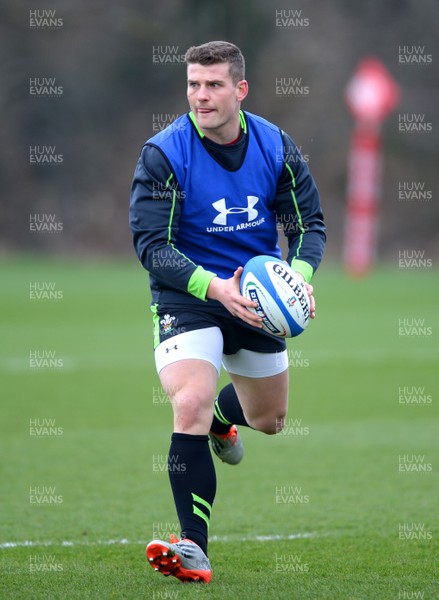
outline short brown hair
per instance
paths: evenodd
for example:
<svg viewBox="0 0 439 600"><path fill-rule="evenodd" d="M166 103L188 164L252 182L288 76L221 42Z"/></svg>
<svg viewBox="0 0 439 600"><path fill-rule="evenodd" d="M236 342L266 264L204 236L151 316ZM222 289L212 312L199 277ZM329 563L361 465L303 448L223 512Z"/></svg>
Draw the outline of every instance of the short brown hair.
<svg viewBox="0 0 439 600"><path fill-rule="evenodd" d="M231 43L223 41L211 41L198 46L193 46L188 49L185 55L185 60L187 64L199 64L206 66L221 63L229 63L229 70L233 83L236 84L245 78L245 60L239 48L235 45Z"/></svg>

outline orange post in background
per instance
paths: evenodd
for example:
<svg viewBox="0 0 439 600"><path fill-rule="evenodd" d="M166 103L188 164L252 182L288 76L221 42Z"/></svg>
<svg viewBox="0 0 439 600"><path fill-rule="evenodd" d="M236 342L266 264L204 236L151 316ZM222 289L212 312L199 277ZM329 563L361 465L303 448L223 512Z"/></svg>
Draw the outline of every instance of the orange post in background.
<svg viewBox="0 0 439 600"><path fill-rule="evenodd" d="M399 100L399 88L380 61L369 57L360 63L346 90L346 103L356 119L355 128L352 139L348 163L347 204L343 250L343 260L346 270L352 275L361 276L370 271L375 261L377 237L377 213L381 183L381 144L380 127L383 120L396 106Z"/></svg>

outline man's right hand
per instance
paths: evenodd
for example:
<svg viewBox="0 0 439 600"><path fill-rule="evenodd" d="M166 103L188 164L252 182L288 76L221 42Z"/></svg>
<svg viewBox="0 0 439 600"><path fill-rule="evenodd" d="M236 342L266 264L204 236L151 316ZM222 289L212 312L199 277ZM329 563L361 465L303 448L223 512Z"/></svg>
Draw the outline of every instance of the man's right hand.
<svg viewBox="0 0 439 600"><path fill-rule="evenodd" d="M223 304L232 315L241 319L245 322L258 328L262 328L262 318L249 311L248 308L256 308L258 304L241 296L240 289L240 279L243 271L243 267L238 267L232 278L226 279L222 279L218 277L214 277L211 281L206 294L207 298L217 300Z"/></svg>

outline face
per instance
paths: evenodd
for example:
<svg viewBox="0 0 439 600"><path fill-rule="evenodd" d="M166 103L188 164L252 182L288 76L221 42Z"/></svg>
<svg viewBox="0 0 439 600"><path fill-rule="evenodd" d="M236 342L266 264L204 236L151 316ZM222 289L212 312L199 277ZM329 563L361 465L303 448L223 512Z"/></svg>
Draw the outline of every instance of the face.
<svg viewBox="0 0 439 600"><path fill-rule="evenodd" d="M190 107L200 128L207 137L218 143L227 143L234 140L238 136L240 124L239 115L240 105L248 92L248 83L244 80L234 84L230 75L228 63L220 63L208 66L203 66L199 64L189 64L187 69L188 81L187 95Z"/></svg>

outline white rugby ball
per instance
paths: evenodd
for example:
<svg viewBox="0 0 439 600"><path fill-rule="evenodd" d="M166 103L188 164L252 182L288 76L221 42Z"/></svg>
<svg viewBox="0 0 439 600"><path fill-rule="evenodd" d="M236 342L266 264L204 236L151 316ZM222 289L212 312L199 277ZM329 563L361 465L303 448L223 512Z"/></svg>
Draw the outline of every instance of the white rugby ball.
<svg viewBox="0 0 439 600"><path fill-rule="evenodd" d="M259 315L263 318L263 329L272 335L283 338L295 337L304 331L308 324L310 315L310 304L305 285L300 276L284 262L277 258L264 255L260 255L249 260L244 267L240 285L242 295L258 304L257 308L248 308L252 312Z"/></svg>

